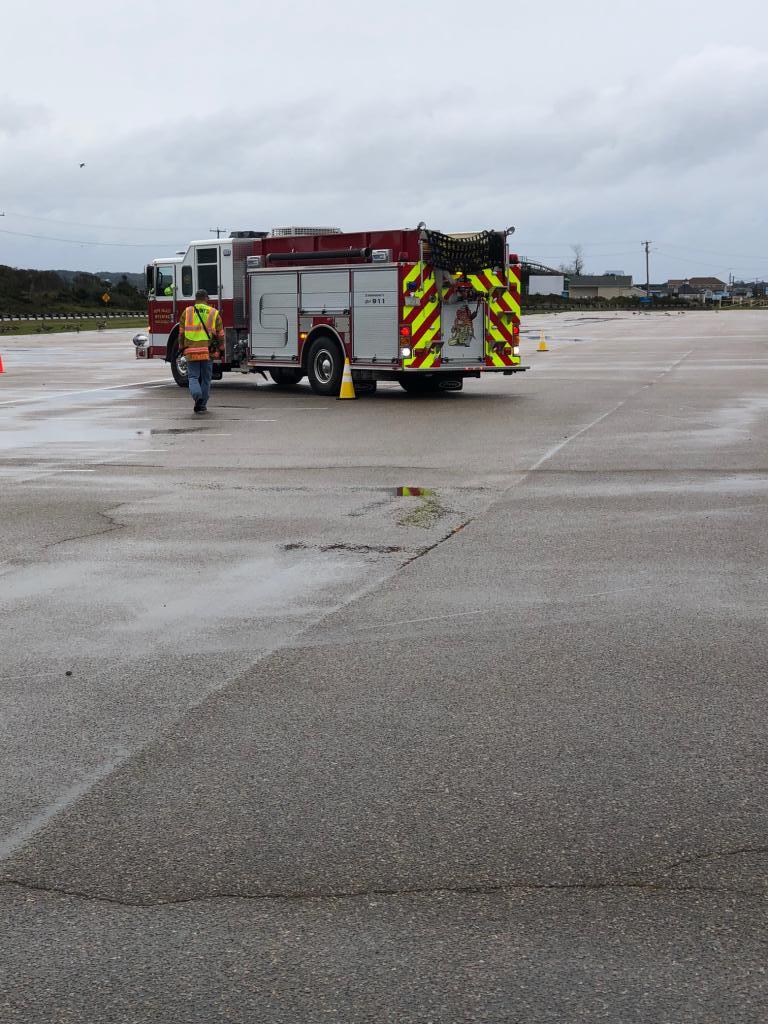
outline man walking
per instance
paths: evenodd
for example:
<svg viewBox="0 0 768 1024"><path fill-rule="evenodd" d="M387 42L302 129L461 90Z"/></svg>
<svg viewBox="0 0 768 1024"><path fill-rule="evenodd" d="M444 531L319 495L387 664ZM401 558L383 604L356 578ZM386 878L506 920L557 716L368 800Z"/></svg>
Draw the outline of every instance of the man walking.
<svg viewBox="0 0 768 1024"><path fill-rule="evenodd" d="M212 357L224 340L224 332L219 311L208 304L209 297L206 291L201 289L196 292L195 303L185 309L179 325L179 347L186 359L190 392L194 400L194 413L206 413L212 377Z"/></svg>

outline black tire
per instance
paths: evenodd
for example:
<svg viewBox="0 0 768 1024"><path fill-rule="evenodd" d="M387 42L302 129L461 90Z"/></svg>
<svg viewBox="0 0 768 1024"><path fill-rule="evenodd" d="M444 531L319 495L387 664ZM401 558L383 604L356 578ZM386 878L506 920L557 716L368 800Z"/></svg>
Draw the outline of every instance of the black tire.
<svg viewBox="0 0 768 1024"><path fill-rule="evenodd" d="M173 352L171 359L171 368L174 379L179 387L188 388L188 378L186 366L186 360L180 351L177 346Z"/></svg>
<svg viewBox="0 0 768 1024"><path fill-rule="evenodd" d="M283 368L275 368L268 371L275 385L279 388L290 388L295 386L303 379L304 375L303 371L299 369Z"/></svg>
<svg viewBox="0 0 768 1024"><path fill-rule="evenodd" d="M313 342L308 353L307 366L307 375L312 389L316 394L326 396L338 396L344 367L344 360L339 342L328 336L321 336Z"/></svg>

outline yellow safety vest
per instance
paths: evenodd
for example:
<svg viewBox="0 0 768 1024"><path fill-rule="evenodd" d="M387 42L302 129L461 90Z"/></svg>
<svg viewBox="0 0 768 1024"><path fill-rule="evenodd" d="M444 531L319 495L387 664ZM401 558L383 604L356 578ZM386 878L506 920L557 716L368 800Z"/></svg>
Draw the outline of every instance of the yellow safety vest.
<svg viewBox="0 0 768 1024"><path fill-rule="evenodd" d="M186 307L182 319L183 339L181 343L185 357L189 361L199 361L211 359L210 346L222 340L224 336L219 311L203 302Z"/></svg>

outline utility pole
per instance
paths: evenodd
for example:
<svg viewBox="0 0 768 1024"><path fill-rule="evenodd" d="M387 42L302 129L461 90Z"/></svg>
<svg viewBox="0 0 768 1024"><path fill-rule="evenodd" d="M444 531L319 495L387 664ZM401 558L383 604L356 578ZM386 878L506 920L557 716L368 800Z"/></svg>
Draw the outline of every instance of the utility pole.
<svg viewBox="0 0 768 1024"><path fill-rule="evenodd" d="M222 234L226 234L226 229L221 228L219 227L208 229L212 232L216 232L217 240Z"/></svg>
<svg viewBox="0 0 768 1024"><path fill-rule="evenodd" d="M650 300L650 284L649 265L650 241L645 241L641 243L645 249L646 263L646 297Z"/></svg>

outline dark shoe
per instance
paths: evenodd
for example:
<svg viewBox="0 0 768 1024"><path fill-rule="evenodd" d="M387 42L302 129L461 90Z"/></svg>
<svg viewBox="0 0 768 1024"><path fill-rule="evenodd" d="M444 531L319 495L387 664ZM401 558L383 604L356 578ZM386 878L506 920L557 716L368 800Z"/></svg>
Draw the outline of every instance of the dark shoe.
<svg viewBox="0 0 768 1024"><path fill-rule="evenodd" d="M195 401L194 406L194 413L198 413L202 411L203 407L202 403L200 399L199 399Z"/></svg>
<svg viewBox="0 0 768 1024"><path fill-rule="evenodd" d="M208 406L204 405L198 410L201 413L207 413L207 407Z"/></svg>

